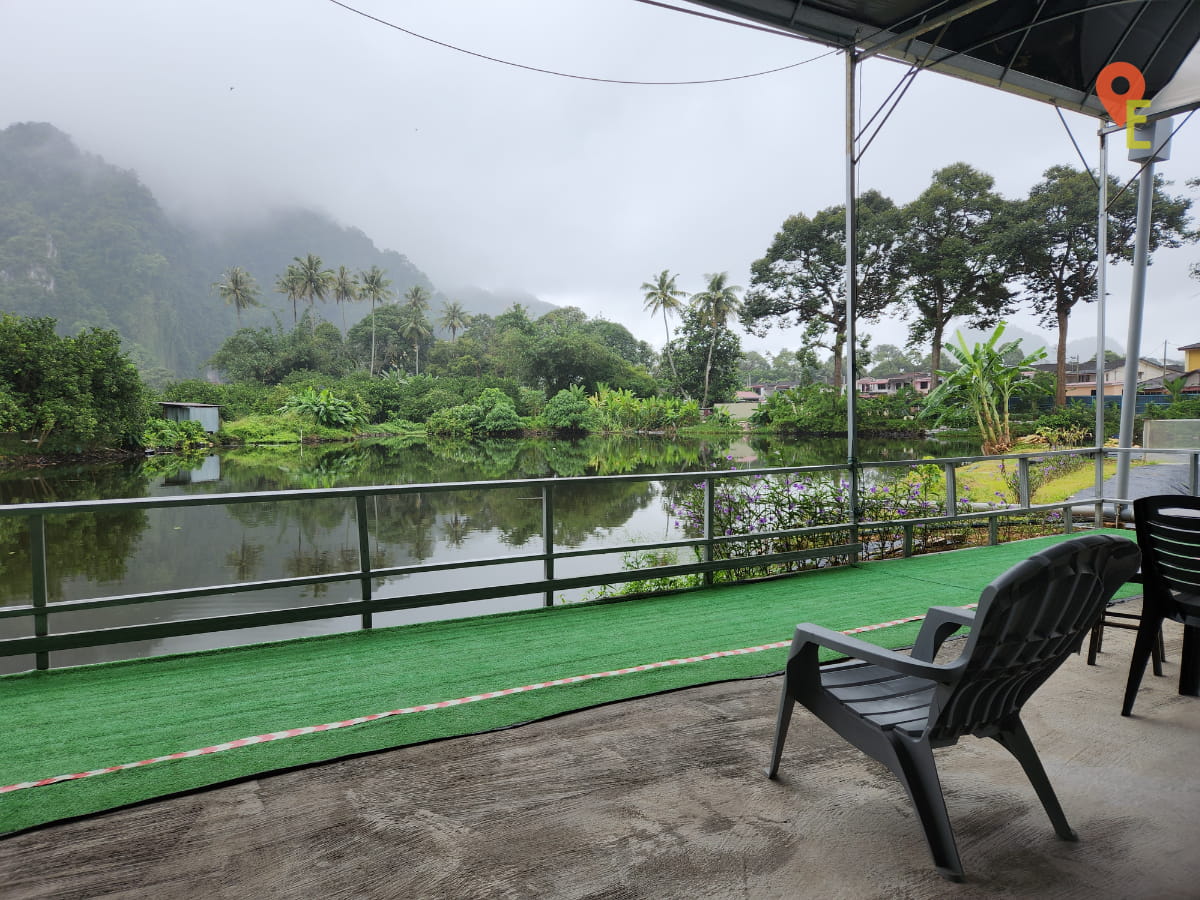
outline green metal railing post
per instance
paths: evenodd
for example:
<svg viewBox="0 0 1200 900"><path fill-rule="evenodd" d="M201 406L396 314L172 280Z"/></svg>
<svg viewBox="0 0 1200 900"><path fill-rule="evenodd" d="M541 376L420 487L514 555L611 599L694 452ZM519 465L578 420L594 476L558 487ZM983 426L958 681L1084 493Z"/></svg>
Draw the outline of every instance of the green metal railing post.
<svg viewBox="0 0 1200 900"><path fill-rule="evenodd" d="M47 611L48 595L48 580L45 535L45 520L41 514L34 514L29 519L32 577L31 587L35 637L45 638L49 635ZM49 670L49 652L39 651L35 654L36 668L40 670Z"/></svg>
<svg viewBox="0 0 1200 900"><path fill-rule="evenodd" d="M1105 454L1103 450L1098 450L1095 457L1094 476L1095 474L1095 497L1098 499L1103 497L1102 488L1104 477ZM1103 524L1103 504L1098 502L1095 507L1094 523L1095 527L1100 528Z"/></svg>
<svg viewBox="0 0 1200 900"><path fill-rule="evenodd" d="M1031 505L1029 469L1029 457L1022 457L1018 459L1018 501L1020 506L1027 508Z"/></svg>
<svg viewBox="0 0 1200 900"><path fill-rule="evenodd" d="M704 562L711 562L713 558L714 493L714 484L712 478L706 478L704 482L704 536L705 542L702 548ZM703 575L705 585L713 585L713 574L712 570L706 570Z"/></svg>
<svg viewBox="0 0 1200 900"><path fill-rule="evenodd" d="M553 584L555 576L554 536L554 500L553 485L545 484L542 488L542 522L544 557L543 574L546 585L543 604L546 608L554 605L554 597Z"/></svg>
<svg viewBox="0 0 1200 900"><path fill-rule="evenodd" d="M371 562L369 542L369 530L367 524L367 514L366 495L355 497L355 502L360 562L361 598L365 605L370 602L372 598ZM366 609L361 616L361 628L366 629L372 628L372 612Z"/></svg>
<svg viewBox="0 0 1200 900"><path fill-rule="evenodd" d="M988 520L989 545L994 546L999 543L999 516L990 516Z"/></svg>
<svg viewBox="0 0 1200 900"><path fill-rule="evenodd" d="M944 467L945 488L946 492L945 503L945 512L947 516L955 516L957 512L956 477L956 471L954 463L946 463Z"/></svg>

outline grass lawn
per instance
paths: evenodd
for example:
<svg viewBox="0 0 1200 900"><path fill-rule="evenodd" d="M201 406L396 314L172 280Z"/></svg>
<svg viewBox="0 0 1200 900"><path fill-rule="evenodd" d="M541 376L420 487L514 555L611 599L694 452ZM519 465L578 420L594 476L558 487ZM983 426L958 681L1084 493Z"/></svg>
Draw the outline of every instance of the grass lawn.
<svg viewBox="0 0 1200 900"><path fill-rule="evenodd" d="M989 502L993 501L1016 502L1017 498L1011 492L1005 480L1005 474L1002 470L1003 460L983 460L956 469L958 495L974 502ZM1033 503L1051 503L1065 500L1081 490L1095 485L1094 466L1089 459L1087 464L1076 470L1046 481L1034 492ZM1105 461L1104 472L1105 479L1116 474L1117 463L1115 459ZM1015 462L1007 469L1010 475L1016 471ZM1016 447L1013 452L1025 452L1031 448ZM1136 460L1133 465L1143 465L1148 463Z"/></svg>

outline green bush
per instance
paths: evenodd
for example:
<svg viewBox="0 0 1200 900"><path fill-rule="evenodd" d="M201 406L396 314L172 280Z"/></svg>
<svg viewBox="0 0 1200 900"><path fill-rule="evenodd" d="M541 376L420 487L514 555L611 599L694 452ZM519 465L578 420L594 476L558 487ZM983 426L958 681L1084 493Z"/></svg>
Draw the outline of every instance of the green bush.
<svg viewBox="0 0 1200 900"><path fill-rule="evenodd" d="M163 418L150 418L142 437L142 446L148 449L172 449L187 450L208 445L210 441L208 434L200 423L195 421L174 421Z"/></svg>
<svg viewBox="0 0 1200 900"><path fill-rule="evenodd" d="M309 419L320 426L336 429L355 430L366 420L349 401L337 397L327 388L319 390L309 387L300 393L291 395L277 411L281 414L289 413Z"/></svg>
<svg viewBox="0 0 1200 900"><path fill-rule="evenodd" d="M589 432L597 430L600 424L597 412L589 402L582 386L574 385L569 388L560 391L547 403L542 415L548 427L555 430L567 432Z"/></svg>

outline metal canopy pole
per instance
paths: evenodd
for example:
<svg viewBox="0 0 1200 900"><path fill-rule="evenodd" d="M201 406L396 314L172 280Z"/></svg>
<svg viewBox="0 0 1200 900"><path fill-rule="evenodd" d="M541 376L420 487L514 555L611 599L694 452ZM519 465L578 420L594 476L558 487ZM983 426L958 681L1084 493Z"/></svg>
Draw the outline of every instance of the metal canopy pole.
<svg viewBox="0 0 1200 900"><path fill-rule="evenodd" d="M1133 130L1135 141L1129 141L1129 160L1143 163L1139 178L1135 243L1124 382L1123 387L1119 447L1126 452L1119 453L1117 475L1117 500L1129 500L1129 473L1138 383L1138 371L1150 238L1155 162L1168 160L1170 156L1170 139L1173 132L1171 119L1161 119Z"/></svg>
<svg viewBox="0 0 1200 900"><path fill-rule="evenodd" d="M857 249L856 168L856 108L855 97L857 57L853 43L846 51L846 99L845 122L846 130L845 267L846 337L846 361L844 378L847 391L847 451L849 474L849 494L851 531L850 540L853 544L858 541L857 527L859 512L856 359L857 275L856 269Z"/></svg>
<svg viewBox="0 0 1200 900"><path fill-rule="evenodd" d="M1105 460L1102 450L1106 441L1105 415L1106 325L1106 288L1108 203L1107 134L1103 126L1099 132L1099 174L1097 240L1097 339L1094 408L1095 418L1094 433L1097 452L1095 462L1095 498L1103 497L1104 468ZM1095 523L1098 528L1102 525L1102 505L1097 503L1095 511Z"/></svg>
<svg viewBox="0 0 1200 900"><path fill-rule="evenodd" d="M1131 448L1136 407L1141 338L1154 180L1154 163L1150 162L1143 168L1139 177L1137 204L1137 218L1133 265L1133 278L1131 292L1118 447L1126 451ZM1121 452L1118 458L1117 481L1117 500L1129 499L1128 489L1131 452Z"/></svg>
<svg viewBox="0 0 1200 900"><path fill-rule="evenodd" d="M1106 345L1106 292L1108 176L1107 163L1107 134L1102 128L1099 134L1099 189L1097 239L1097 333L1095 411L1095 434L1096 446L1099 450L1105 444L1104 399L1104 384Z"/></svg>

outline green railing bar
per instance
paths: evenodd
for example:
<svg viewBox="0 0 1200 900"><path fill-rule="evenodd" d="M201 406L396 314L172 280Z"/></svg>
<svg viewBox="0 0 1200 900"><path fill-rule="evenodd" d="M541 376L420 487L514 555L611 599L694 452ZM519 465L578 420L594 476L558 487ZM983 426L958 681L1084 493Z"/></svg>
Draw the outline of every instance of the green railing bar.
<svg viewBox="0 0 1200 900"><path fill-rule="evenodd" d="M50 633L47 613L48 601L48 578L44 515L34 514L29 517L29 526L31 558L31 587L35 637L44 639ZM49 656L47 651L39 651L36 656L35 664L37 669L46 671L49 667Z"/></svg>
<svg viewBox="0 0 1200 900"><path fill-rule="evenodd" d="M372 599L372 577L366 502L367 496L355 496L356 522L359 547L359 554L361 593L361 598L364 604L369 604ZM362 629L370 629L372 625L371 612L365 611L362 615L361 625Z"/></svg>

